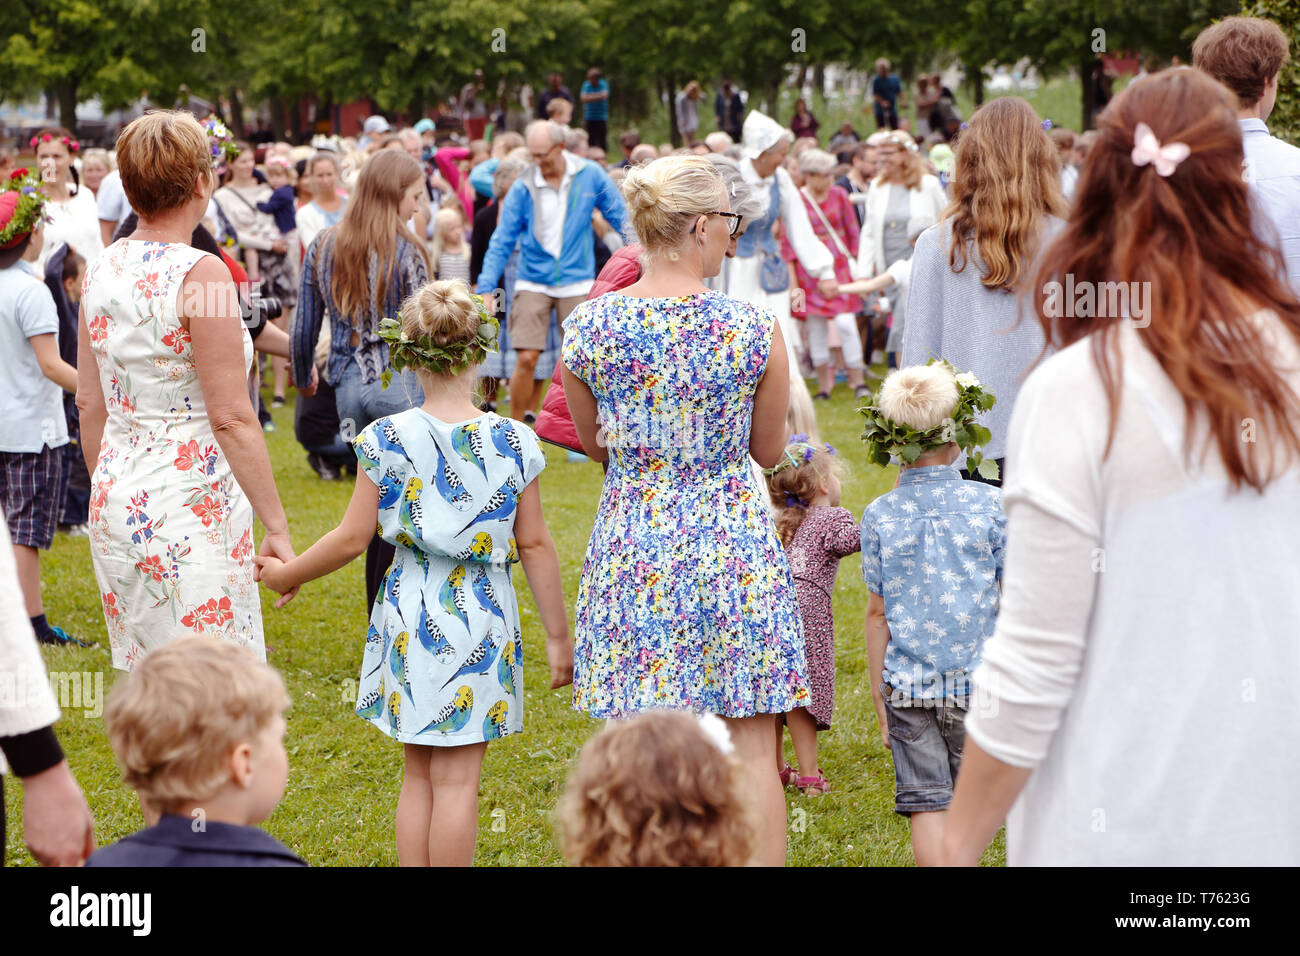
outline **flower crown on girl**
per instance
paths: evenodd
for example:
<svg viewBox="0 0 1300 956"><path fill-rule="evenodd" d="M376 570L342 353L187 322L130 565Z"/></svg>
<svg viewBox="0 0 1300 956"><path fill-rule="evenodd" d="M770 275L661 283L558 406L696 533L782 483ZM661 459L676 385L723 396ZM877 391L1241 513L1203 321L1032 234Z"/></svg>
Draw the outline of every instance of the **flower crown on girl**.
<svg viewBox="0 0 1300 956"><path fill-rule="evenodd" d="M803 434L794 434L784 451L782 459L774 466L763 470L763 474L770 478L785 470L799 467L812 462L818 450L817 446L810 443L810 436ZM809 502L786 490L785 495L785 508L808 508ZM826 453L832 456L838 456L836 449L828 443L824 443L823 447Z"/></svg>
<svg viewBox="0 0 1300 956"><path fill-rule="evenodd" d="M407 368L423 368L440 375L456 375L472 365L481 363L489 352L496 352L500 323L487 309L481 296L470 293L479 317L479 324L474 338L467 341L436 344L426 335L410 338L404 334L400 320L389 317L382 318L377 335L389 345L390 367L382 373L382 387L387 389L394 371L400 372Z"/></svg>
<svg viewBox="0 0 1300 956"><path fill-rule="evenodd" d="M71 153L75 153L79 151L80 145L78 141L67 136L63 136L58 139ZM53 137L49 132L39 136L33 136L30 141L30 147L35 150L40 142L49 142L53 141Z"/></svg>
<svg viewBox="0 0 1300 956"><path fill-rule="evenodd" d="M949 416L939 424L923 431L886 417L879 408L880 395L879 390L859 412L866 418L866 425L861 437L866 446L868 461L887 467L894 456L910 466L922 455L954 442L967 453L967 467L972 474L977 473L988 479L998 478L998 466L994 460L984 458L977 448L991 441L991 431L976 422L976 416L992 408L996 400L993 394L985 391L973 373L959 372L946 360L932 359L926 365L940 362L953 373L958 389L958 398Z"/></svg>
<svg viewBox="0 0 1300 956"><path fill-rule="evenodd" d="M13 192L17 196L16 200L0 200L0 210L9 209L8 219L3 218L4 212L0 212L0 249L9 249L17 246L32 232L37 222L44 218L45 195L40 191L42 181L38 174L24 167L14 170L6 181L0 183L0 196Z"/></svg>

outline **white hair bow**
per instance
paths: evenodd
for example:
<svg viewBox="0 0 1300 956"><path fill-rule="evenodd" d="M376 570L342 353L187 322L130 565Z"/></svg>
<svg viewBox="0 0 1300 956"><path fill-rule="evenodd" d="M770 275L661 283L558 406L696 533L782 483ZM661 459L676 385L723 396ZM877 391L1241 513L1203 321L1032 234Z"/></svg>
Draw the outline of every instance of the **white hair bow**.
<svg viewBox="0 0 1300 956"><path fill-rule="evenodd" d="M1131 155L1133 163L1138 166L1152 164L1158 174L1163 177L1169 177L1179 164L1190 155L1190 149L1185 143L1177 142L1161 145L1148 125L1140 121L1135 128L1134 137L1135 144Z"/></svg>

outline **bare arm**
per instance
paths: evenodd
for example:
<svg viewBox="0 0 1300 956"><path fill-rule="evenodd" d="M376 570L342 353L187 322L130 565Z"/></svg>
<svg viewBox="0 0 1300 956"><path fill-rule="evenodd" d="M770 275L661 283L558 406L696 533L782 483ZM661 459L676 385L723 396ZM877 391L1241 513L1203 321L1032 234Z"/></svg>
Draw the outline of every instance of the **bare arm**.
<svg viewBox="0 0 1300 956"><path fill-rule="evenodd" d="M59 353L55 333L44 333L29 337L29 342L36 356L41 371L46 378L54 382L67 392L74 394L77 390L77 370L62 359Z"/></svg>
<svg viewBox="0 0 1300 956"><path fill-rule="evenodd" d="M291 359L291 340L288 333L274 324L268 321L254 340L255 349L266 354L275 355L287 359Z"/></svg>
<svg viewBox="0 0 1300 956"><path fill-rule="evenodd" d="M780 459L788 441L789 369L786 349L779 321L774 321L767 365L755 393L749 446L751 456L763 467L773 467Z"/></svg>
<svg viewBox="0 0 1300 956"><path fill-rule="evenodd" d="M212 314L195 315L181 314L181 322L189 327L197 373L212 430L239 486L247 496L255 512L267 530L272 549L283 558L292 558L287 520L277 492L262 430L248 395L241 320L233 293L222 296L205 295L204 290L232 283L229 272L219 259L207 255L191 269L186 279L183 303L212 303L215 307Z"/></svg>
<svg viewBox="0 0 1300 956"><path fill-rule="evenodd" d="M869 279L862 279L838 285L839 294L846 294L865 295L885 290L894 284L894 277L886 272Z"/></svg>
<svg viewBox="0 0 1300 956"><path fill-rule="evenodd" d="M942 860L946 866L977 866L984 849L993 839L1032 772L1030 768L1015 767L991 756L968 736L942 842Z"/></svg>
<svg viewBox="0 0 1300 956"><path fill-rule="evenodd" d="M103 431L107 418L107 409L99 376L97 363L90 346L90 340L83 307L79 313L78 358L76 404L79 413L81 436L81 446L88 472L93 475L96 467Z"/></svg>
<svg viewBox="0 0 1300 956"><path fill-rule="evenodd" d="M551 675L551 690L572 683L573 649L565 605L557 552L543 516L538 481L534 480L524 490L519 499L514 528L519 555L547 635L547 654Z"/></svg>
<svg viewBox="0 0 1300 956"><path fill-rule="evenodd" d="M371 479L359 469L352 498L340 524L321 538L302 555L286 563L273 556L259 556L255 559L261 569L261 577L266 586L283 595L274 605L278 608L286 604L301 585L336 571L364 552L374 534L378 520L379 490Z"/></svg>
<svg viewBox="0 0 1300 956"><path fill-rule="evenodd" d="M866 639L868 654L868 676L870 689L879 725L882 742L886 748L892 749L888 728L883 695L881 689L882 677L886 649L891 636L888 627L883 596L870 592L866 620Z"/></svg>
<svg viewBox="0 0 1300 956"><path fill-rule="evenodd" d="M103 246L106 248L112 244L113 239L118 223L114 220L108 220L100 219L99 221Z"/></svg>
<svg viewBox="0 0 1300 956"><path fill-rule="evenodd" d="M609 460L608 449L597 420L598 413L597 402L590 388L583 381L573 374L567 366L562 366L562 375L565 397L582 446L588 457L597 462L605 462Z"/></svg>

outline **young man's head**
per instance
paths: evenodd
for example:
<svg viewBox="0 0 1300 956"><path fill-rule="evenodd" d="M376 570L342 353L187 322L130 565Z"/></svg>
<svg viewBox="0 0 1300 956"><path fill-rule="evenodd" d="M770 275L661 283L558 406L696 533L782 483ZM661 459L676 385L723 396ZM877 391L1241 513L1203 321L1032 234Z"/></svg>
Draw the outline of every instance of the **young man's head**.
<svg viewBox="0 0 1300 956"><path fill-rule="evenodd" d="M213 637L183 637L149 653L111 693L103 715L110 742L123 770L124 782L138 792L142 802L158 812L187 815L200 808L208 819L250 826L268 817L283 794L289 768L283 742L285 724L282 713L290 702L281 676L249 651Z"/></svg>
<svg viewBox="0 0 1300 956"><path fill-rule="evenodd" d="M1266 119L1271 112L1276 100L1278 74L1289 53L1289 45L1285 34L1277 25L1268 20L1250 17L1227 17L1202 31L1195 40L1193 47L1193 65L1229 88L1237 96L1240 114Z"/></svg>
<svg viewBox="0 0 1300 956"><path fill-rule="evenodd" d="M71 304L75 306L79 303L81 296L81 287L85 272L85 261L83 257L70 247L64 258L61 276L61 283L66 297Z"/></svg>
<svg viewBox="0 0 1300 956"><path fill-rule="evenodd" d="M954 375L945 365L936 364L925 366L909 366L890 373L881 386L877 403L881 414L892 421L920 431L927 431L938 426L951 417L959 397L959 389ZM957 459L958 447L953 441L923 454L909 467L950 464Z"/></svg>

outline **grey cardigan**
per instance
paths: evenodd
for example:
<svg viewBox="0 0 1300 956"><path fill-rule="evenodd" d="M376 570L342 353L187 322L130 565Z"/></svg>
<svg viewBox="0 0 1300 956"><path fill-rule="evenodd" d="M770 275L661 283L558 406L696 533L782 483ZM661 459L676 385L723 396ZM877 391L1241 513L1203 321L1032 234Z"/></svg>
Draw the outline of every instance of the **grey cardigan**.
<svg viewBox="0 0 1300 956"><path fill-rule="evenodd" d="M951 219L944 219L919 235L912 258L901 360L902 366L925 364L932 356L946 359L961 372L972 372L996 398L996 405L979 420L992 433L991 442L982 452L986 458L1005 458L1011 412L1022 380L1042 352L1045 340L1029 297L986 288L980 281L985 269L973 241L968 242L967 264L961 273L954 273L949 264L948 252L951 241ZM1050 216L1044 222L1039 254L1064 225L1062 220Z"/></svg>

